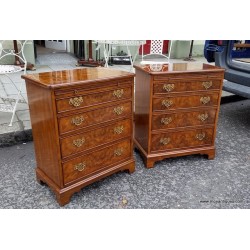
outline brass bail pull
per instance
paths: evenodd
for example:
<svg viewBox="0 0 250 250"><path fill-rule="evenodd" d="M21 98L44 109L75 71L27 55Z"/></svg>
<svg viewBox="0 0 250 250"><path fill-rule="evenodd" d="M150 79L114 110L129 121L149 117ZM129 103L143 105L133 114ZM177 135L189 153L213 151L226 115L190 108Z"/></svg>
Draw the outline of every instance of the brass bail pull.
<svg viewBox="0 0 250 250"><path fill-rule="evenodd" d="M75 165L74 166L74 170L76 170L80 172L84 170L86 166L86 163L84 162L80 162L82 163L79 163Z"/></svg>
<svg viewBox="0 0 250 250"><path fill-rule="evenodd" d="M114 97L121 98L123 96L124 92L124 90L122 89L118 89L120 90L114 90L113 95Z"/></svg>
<svg viewBox="0 0 250 250"><path fill-rule="evenodd" d="M75 107L79 107L83 101L83 98L81 97L73 97L75 98L70 98L69 103L71 105Z"/></svg>

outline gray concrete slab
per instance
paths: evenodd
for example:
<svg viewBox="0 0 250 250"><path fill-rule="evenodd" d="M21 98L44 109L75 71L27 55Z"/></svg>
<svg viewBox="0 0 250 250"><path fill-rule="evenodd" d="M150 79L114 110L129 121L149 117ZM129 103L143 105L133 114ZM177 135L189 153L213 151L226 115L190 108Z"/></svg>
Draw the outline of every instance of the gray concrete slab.
<svg viewBox="0 0 250 250"><path fill-rule="evenodd" d="M30 114L28 109L23 109L25 110L18 110L17 109L16 114L19 120L24 121L30 121Z"/></svg>
<svg viewBox="0 0 250 250"><path fill-rule="evenodd" d="M0 83L11 83L11 80L5 75L1 75L0 73Z"/></svg>
<svg viewBox="0 0 250 250"><path fill-rule="evenodd" d="M5 129L6 129L7 134L8 133L11 132L12 128L10 127L6 128L8 127L4 128L3 130L3 127L8 126L9 123L11 118L12 114L8 112L1 112L1 120L2 130L0 126L0 134L3 134ZM17 122L18 121L16 115L14 118L14 122ZM13 127L13 130L17 129Z"/></svg>

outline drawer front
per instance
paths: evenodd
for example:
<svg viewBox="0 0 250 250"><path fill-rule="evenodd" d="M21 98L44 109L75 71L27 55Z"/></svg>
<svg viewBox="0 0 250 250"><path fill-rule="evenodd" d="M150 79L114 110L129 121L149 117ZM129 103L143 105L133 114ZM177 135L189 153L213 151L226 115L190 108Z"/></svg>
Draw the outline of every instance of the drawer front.
<svg viewBox="0 0 250 250"><path fill-rule="evenodd" d="M126 87L118 88L112 90L95 93L87 94L83 94L81 95L77 94L70 96L69 97L56 100L57 111L60 113L61 112L65 111L76 110L80 108L89 107L95 105L101 104L124 99L130 99L132 96L131 85L130 87Z"/></svg>
<svg viewBox="0 0 250 250"><path fill-rule="evenodd" d="M216 109L202 109L202 110L190 112L171 113L165 114L153 114L152 119L152 130L164 129L182 127L193 126L214 124L216 115Z"/></svg>
<svg viewBox="0 0 250 250"><path fill-rule="evenodd" d="M188 80L188 79L185 81L175 81L155 83L153 88L154 94L173 93L171 92L198 91L205 90L203 91L210 90L219 90L221 86L221 80L214 79L202 80Z"/></svg>
<svg viewBox="0 0 250 250"><path fill-rule="evenodd" d="M203 146L207 145L211 145L213 140L213 135L214 129L212 128L207 128L205 129L200 129L183 131L179 131L164 133L156 134L152 134L151 147L151 152L155 151L164 151L168 150L183 149L193 147Z"/></svg>
<svg viewBox="0 0 250 250"><path fill-rule="evenodd" d="M61 139L61 151L62 157L64 157L89 149L108 143L113 141L119 139L130 136L132 135L131 122L130 118L125 120L117 122L107 126L76 135Z"/></svg>
<svg viewBox="0 0 250 250"><path fill-rule="evenodd" d="M121 142L92 153L81 156L74 159L63 164L64 184L67 184L71 182L79 179L94 173L99 170L107 168L109 165L113 165L125 159L132 157L131 147L131 143L130 139L125 141Z"/></svg>
<svg viewBox="0 0 250 250"><path fill-rule="evenodd" d="M215 93L213 94L211 93L207 93L202 95L182 96L178 96L172 97L174 96L168 96L160 98L153 98L153 111L168 110L182 109L184 108L201 107L214 106L218 104L219 93Z"/></svg>
<svg viewBox="0 0 250 250"><path fill-rule="evenodd" d="M59 118L58 117L59 123L59 130L60 134L80 129L86 127L105 122L120 118L126 116L130 115L132 111L132 107L131 102L126 102L128 103L121 103L114 106L94 110L65 117Z"/></svg>
<svg viewBox="0 0 250 250"><path fill-rule="evenodd" d="M209 79L223 79L224 77L224 71L218 72L207 72L205 73L201 71L202 72L185 73L181 73L181 76L179 73L173 74L163 74L155 75L153 78L154 81L161 81L161 80L170 82L178 80L181 81L185 81L185 79L200 80L205 81ZM187 70L185 68L185 64L181 65L184 67L183 70ZM179 64L178 67L180 66Z"/></svg>

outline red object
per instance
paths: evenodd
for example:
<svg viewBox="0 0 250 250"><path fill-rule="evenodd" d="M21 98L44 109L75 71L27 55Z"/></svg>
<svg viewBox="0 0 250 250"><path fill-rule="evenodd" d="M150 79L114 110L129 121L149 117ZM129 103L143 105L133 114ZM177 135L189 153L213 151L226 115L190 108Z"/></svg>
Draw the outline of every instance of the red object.
<svg viewBox="0 0 250 250"><path fill-rule="evenodd" d="M142 45L144 46L143 49L143 53L145 54L149 54L150 52L151 40L146 40L146 44ZM169 40L164 40L163 45L163 49L162 53L165 54L169 53L168 52L168 48ZM142 46L140 46L139 51L139 55L142 55Z"/></svg>

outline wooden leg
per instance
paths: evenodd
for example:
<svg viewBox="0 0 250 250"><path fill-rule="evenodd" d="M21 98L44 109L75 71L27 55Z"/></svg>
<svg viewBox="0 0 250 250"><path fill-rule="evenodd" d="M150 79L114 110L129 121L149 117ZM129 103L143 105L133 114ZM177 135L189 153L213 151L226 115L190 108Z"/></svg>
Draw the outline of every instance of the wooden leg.
<svg viewBox="0 0 250 250"><path fill-rule="evenodd" d="M208 159L211 160L215 158L215 150L210 150L207 155L208 155Z"/></svg>
<svg viewBox="0 0 250 250"><path fill-rule="evenodd" d="M57 201L58 202L60 206L63 206L69 203L71 198L74 193L75 192L66 192L68 193L64 193L62 194L56 193L56 197Z"/></svg>
<svg viewBox="0 0 250 250"><path fill-rule="evenodd" d="M151 159L146 159L144 162L147 168L153 168L154 166L155 161Z"/></svg>
<svg viewBox="0 0 250 250"><path fill-rule="evenodd" d="M135 171L135 163L131 163L131 165L130 163L127 169L130 175L131 174Z"/></svg>
<svg viewBox="0 0 250 250"><path fill-rule="evenodd" d="M36 178L37 182L41 185L45 185L45 182L37 175L39 174L36 174Z"/></svg>

